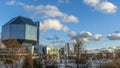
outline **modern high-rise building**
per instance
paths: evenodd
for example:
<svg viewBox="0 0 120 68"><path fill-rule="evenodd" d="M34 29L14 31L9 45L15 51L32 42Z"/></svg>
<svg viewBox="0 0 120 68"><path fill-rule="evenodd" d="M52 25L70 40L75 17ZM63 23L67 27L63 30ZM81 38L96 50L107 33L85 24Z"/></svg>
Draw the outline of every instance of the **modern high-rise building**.
<svg viewBox="0 0 120 68"><path fill-rule="evenodd" d="M25 17L19 16L17 17L16 17L12 19L2 26L2 39L3 43L8 40L12 39L16 39L19 43L23 44L29 48L32 53L33 51L33 46L37 44L38 42L38 28L37 24L36 24L30 19Z"/></svg>
<svg viewBox="0 0 120 68"><path fill-rule="evenodd" d="M69 43L66 43L64 49L64 53L65 57L69 58L67 57L71 56L70 47Z"/></svg>

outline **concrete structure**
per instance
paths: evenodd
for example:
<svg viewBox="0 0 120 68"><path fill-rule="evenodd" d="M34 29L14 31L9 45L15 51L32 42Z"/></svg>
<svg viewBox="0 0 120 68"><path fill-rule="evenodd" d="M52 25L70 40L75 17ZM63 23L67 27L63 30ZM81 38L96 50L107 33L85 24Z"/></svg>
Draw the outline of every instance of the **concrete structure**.
<svg viewBox="0 0 120 68"><path fill-rule="evenodd" d="M38 29L37 31L38 28L36 24L30 19L25 17L19 16L17 17L16 17L12 19L2 26L2 38L3 44L6 40L7 41L11 39L15 39L21 44L27 46L31 53L33 54L34 52L34 47L38 42L38 38L37 40L38 32L37 34Z"/></svg>

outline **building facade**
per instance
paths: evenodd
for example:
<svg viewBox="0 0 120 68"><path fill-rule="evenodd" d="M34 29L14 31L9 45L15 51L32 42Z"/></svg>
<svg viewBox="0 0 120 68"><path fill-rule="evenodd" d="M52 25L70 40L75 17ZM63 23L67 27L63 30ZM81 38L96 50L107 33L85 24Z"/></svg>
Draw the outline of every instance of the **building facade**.
<svg viewBox="0 0 120 68"><path fill-rule="evenodd" d="M27 46L31 53L33 54L34 52L34 45L36 45L38 40L37 39L38 34L37 36L38 32L37 34L38 29L37 31L38 26L30 19L25 17L19 16L17 17L16 17L12 19L2 26L2 41L4 44L6 40L7 41L11 39L15 39L22 45Z"/></svg>
<svg viewBox="0 0 120 68"><path fill-rule="evenodd" d="M65 57L72 57L76 55L76 50L77 50L75 46L75 43L73 42L68 42L67 44L66 42L64 49L64 53Z"/></svg>
<svg viewBox="0 0 120 68"><path fill-rule="evenodd" d="M61 54L60 49L62 48L55 46L47 46L43 45L45 46L41 46L42 54L43 57L47 59L59 59Z"/></svg>

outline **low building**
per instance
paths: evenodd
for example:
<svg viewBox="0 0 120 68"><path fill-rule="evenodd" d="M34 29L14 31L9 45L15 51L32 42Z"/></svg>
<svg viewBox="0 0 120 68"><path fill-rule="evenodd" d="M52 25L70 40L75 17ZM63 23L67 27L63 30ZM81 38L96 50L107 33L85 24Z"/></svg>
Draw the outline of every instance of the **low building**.
<svg viewBox="0 0 120 68"><path fill-rule="evenodd" d="M62 48L55 46L41 46L42 51L42 55L44 58L49 60L50 59L59 59L60 57L60 49Z"/></svg>

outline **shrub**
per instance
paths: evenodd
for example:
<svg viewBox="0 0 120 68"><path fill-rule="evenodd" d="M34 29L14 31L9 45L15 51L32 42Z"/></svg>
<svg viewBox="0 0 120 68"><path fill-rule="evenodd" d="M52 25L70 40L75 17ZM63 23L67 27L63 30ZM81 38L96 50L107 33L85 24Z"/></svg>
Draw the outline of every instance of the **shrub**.
<svg viewBox="0 0 120 68"><path fill-rule="evenodd" d="M117 64L119 67L120 68L120 59L117 60L113 62L113 63Z"/></svg>
<svg viewBox="0 0 120 68"><path fill-rule="evenodd" d="M86 64L86 59L84 58L79 58L81 59L76 59L76 63L81 64Z"/></svg>
<svg viewBox="0 0 120 68"><path fill-rule="evenodd" d="M56 66L52 65L50 66L46 66L46 68L59 68Z"/></svg>
<svg viewBox="0 0 120 68"><path fill-rule="evenodd" d="M13 61L11 60L7 60L3 63L8 64L13 64Z"/></svg>
<svg viewBox="0 0 120 68"><path fill-rule="evenodd" d="M40 59L34 59L33 62L33 68L42 68L42 65Z"/></svg>
<svg viewBox="0 0 120 68"><path fill-rule="evenodd" d="M22 68L33 68L33 64L32 57L31 55L27 55L26 57L25 55L24 63Z"/></svg>
<svg viewBox="0 0 120 68"><path fill-rule="evenodd" d="M116 63L111 62L103 64L103 68L119 68L119 67Z"/></svg>

